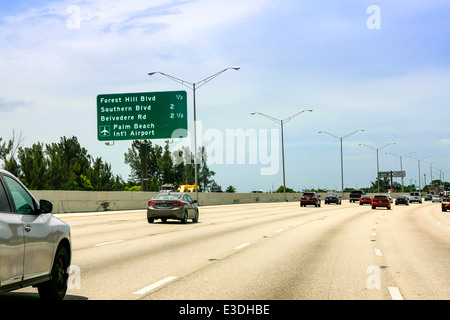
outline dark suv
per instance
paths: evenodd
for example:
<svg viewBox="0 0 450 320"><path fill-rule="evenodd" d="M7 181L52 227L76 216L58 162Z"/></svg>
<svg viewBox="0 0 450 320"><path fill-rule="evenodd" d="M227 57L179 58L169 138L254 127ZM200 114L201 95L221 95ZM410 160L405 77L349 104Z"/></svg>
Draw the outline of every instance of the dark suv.
<svg viewBox="0 0 450 320"><path fill-rule="evenodd" d="M302 207L308 205L313 205L316 207L320 207L321 205L320 195L319 195L315 192L304 192L300 199L300 206Z"/></svg>
<svg viewBox="0 0 450 320"><path fill-rule="evenodd" d="M44 200L37 201L20 181L10 173L0 169L0 293L19 289L28 286L37 286L40 298L61 300L65 297L71 256L71 245L70 226L51 215L52 207L51 202Z"/></svg>
<svg viewBox="0 0 450 320"><path fill-rule="evenodd" d="M365 195L365 192L360 190L354 190L350 193L349 198L349 202L351 203L360 202L360 199L362 195Z"/></svg>

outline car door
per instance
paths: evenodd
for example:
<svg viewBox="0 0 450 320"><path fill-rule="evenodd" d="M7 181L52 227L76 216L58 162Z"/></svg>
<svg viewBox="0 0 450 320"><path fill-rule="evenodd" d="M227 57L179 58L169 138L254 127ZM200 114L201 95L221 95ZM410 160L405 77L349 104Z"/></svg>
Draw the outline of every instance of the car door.
<svg viewBox="0 0 450 320"><path fill-rule="evenodd" d="M40 214L35 200L21 183L16 179L8 175L4 175L4 180L9 189L13 202L13 206L23 226L24 241L25 245L24 250L24 261L23 266L24 280L27 280L48 274L50 272L53 256L53 252L54 248L52 236L52 229L50 225L50 220L52 216L49 214Z"/></svg>
<svg viewBox="0 0 450 320"><path fill-rule="evenodd" d="M187 203L188 213L188 217L190 218L194 218L196 213L193 205L193 201L191 197L190 196L185 194L183 198L183 200Z"/></svg>
<svg viewBox="0 0 450 320"><path fill-rule="evenodd" d="M21 221L18 215L12 212L6 191L0 175L0 287L14 284L22 280L23 272L24 242L24 232Z"/></svg>

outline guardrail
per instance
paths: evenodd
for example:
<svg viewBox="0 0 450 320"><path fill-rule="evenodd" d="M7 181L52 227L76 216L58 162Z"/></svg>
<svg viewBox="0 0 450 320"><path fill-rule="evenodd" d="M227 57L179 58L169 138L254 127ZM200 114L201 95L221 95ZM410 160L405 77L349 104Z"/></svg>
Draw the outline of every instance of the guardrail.
<svg viewBox="0 0 450 320"><path fill-rule="evenodd" d="M53 213L67 213L90 212L112 211L125 210L146 210L148 201L158 192L119 191L107 191L103 192L89 191L64 191L37 190L31 191L37 200L44 199L51 201L53 204ZM198 193L200 206L237 204L258 203L284 202L285 198L283 193L219 193L209 192L207 193ZM295 202L300 200L302 193L286 193L287 202ZM349 195L347 192L342 199L347 200ZM322 204L326 194L321 194ZM400 194L391 194L393 198ZM193 199L196 194L192 194Z"/></svg>

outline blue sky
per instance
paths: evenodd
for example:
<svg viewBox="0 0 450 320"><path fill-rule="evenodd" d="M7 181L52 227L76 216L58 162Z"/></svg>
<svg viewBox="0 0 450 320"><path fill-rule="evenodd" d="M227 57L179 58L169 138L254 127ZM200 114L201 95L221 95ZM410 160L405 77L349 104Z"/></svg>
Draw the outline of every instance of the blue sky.
<svg viewBox="0 0 450 320"><path fill-rule="evenodd" d="M1 1L0 7L0 66L2 73L0 80L0 136L5 140L12 136L12 131L22 132L25 147L37 142L58 142L61 136L76 136L90 154L111 163L114 172L127 179L129 172L123 156L132 141L117 141L112 148L97 140L96 98L97 94L186 90L188 94L189 128L192 132L192 91L161 75L147 76L149 71L160 71L191 82L197 82L227 67L240 66L240 71L229 70L197 90L197 117L204 131L216 130L225 136L226 130L248 130L256 132L280 128L276 123L264 117L250 114L254 110L283 120L304 109L314 109L285 123L286 186L299 190L313 187L341 189L339 140L317 131L326 131L337 136L344 136L358 129L365 129L344 139L344 187L364 187L376 178L376 153L360 143L378 148L393 141L397 143L379 151L380 171L400 170L399 159L384 152L403 155L416 150L412 156L418 159L431 155L422 162L421 171L429 183L431 162L435 179L438 169L450 170L450 131L448 118L450 103L450 3L444 0L314 1L272 0L228 1L209 0L99 1ZM211 164L216 180L223 188L233 184L240 193L258 189L269 190L282 184L281 164L274 175L261 175L262 159L255 163ZM403 162L407 183L418 182L418 161L406 157ZM366 10L372 5L379 7L379 29L368 29L367 21L374 15Z"/></svg>

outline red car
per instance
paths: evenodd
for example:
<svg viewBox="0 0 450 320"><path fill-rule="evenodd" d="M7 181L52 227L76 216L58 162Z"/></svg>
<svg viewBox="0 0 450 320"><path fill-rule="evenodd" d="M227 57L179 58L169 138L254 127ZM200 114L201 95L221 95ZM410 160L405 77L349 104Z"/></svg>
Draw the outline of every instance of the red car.
<svg viewBox="0 0 450 320"><path fill-rule="evenodd" d="M321 206L321 202L320 197L316 192L304 192L300 199L300 206L302 207L308 205L314 205L315 207L319 207Z"/></svg>
<svg viewBox="0 0 450 320"><path fill-rule="evenodd" d="M360 205L367 204L371 205L372 203L372 197L369 195L362 195L360 199Z"/></svg>
<svg viewBox="0 0 450 320"><path fill-rule="evenodd" d="M372 209L374 209L377 207L386 207L388 211L389 210L391 209L391 203L387 195L375 195L372 200Z"/></svg>

